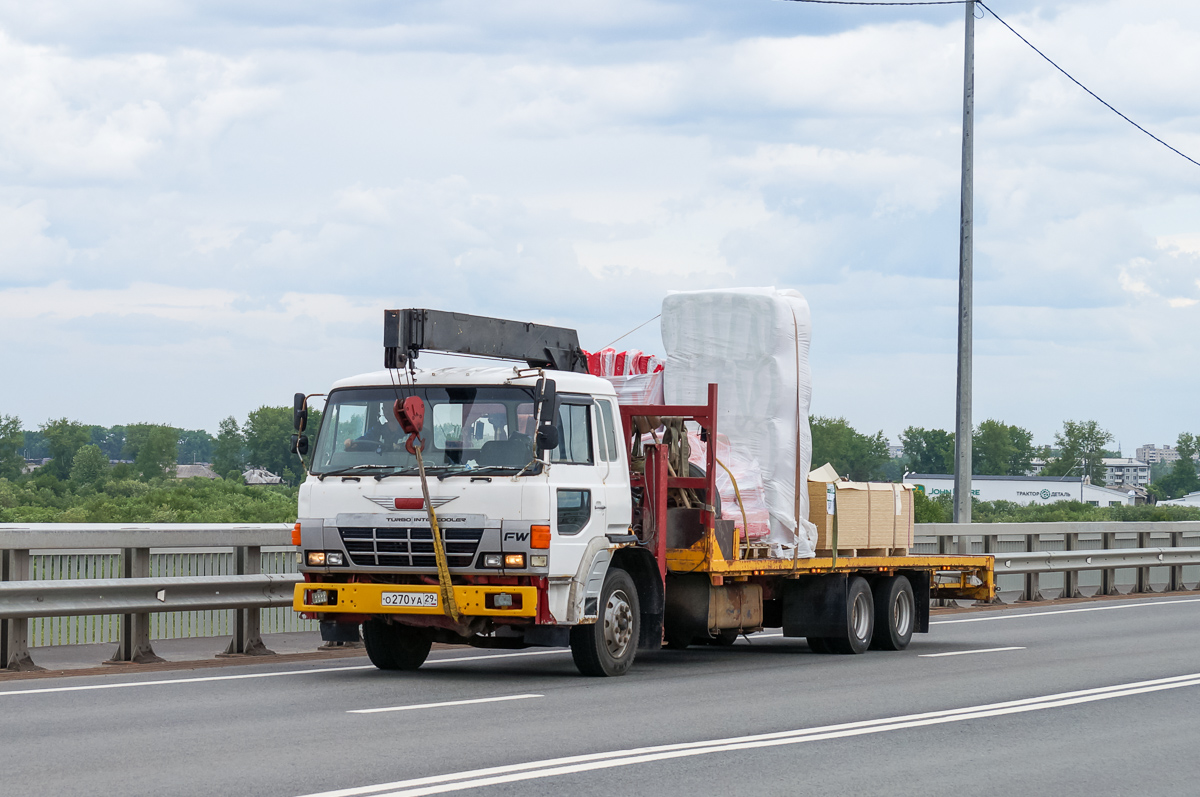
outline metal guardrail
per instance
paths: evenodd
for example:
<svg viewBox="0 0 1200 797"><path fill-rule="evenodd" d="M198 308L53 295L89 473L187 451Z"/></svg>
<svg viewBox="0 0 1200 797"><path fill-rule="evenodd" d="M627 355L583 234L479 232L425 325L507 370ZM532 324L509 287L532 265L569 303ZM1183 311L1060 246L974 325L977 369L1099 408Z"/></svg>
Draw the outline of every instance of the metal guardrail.
<svg viewBox="0 0 1200 797"><path fill-rule="evenodd" d="M1118 572L1132 572L1132 583L1125 583L1133 593L1154 592L1153 569L1166 576L1161 583L1165 591L1185 590L1189 582L1198 587L1200 576L1195 569L1200 563L1200 521L1144 522L1101 522L987 523L963 524L916 524L917 549L925 553L953 553L961 536L969 552L995 555L998 591L1019 592L1018 600L1042 600L1042 575L1053 575L1061 579L1060 597L1083 597L1080 586L1096 586L1096 595L1120 595ZM1098 584L1084 585L1079 574L1098 573ZM1023 577L1019 588L1004 590L1004 582L1015 576ZM1191 579L1186 578L1185 567L1193 570Z"/></svg>
<svg viewBox="0 0 1200 797"><path fill-rule="evenodd" d="M0 665L11 670L37 669L29 653L29 620L33 618L117 613L121 615L119 641L112 661L143 662L162 661L153 652L150 639L150 613L212 608L233 610L232 639L224 654L269 655L262 642L260 608L290 604L291 586L298 577L260 573L263 546L290 546L291 524L45 524L0 524ZM118 550L117 578L33 580L30 559L37 553L75 551L83 549ZM235 574L150 578L151 549L191 549L232 547Z"/></svg>
<svg viewBox="0 0 1200 797"><path fill-rule="evenodd" d="M243 609L291 606L294 585L302 579L295 575L261 574L256 575L161 578L97 579L0 583L0 619L26 619L36 617L67 616L94 614L120 614L129 615L168 611L186 611L204 609Z"/></svg>
<svg viewBox="0 0 1200 797"><path fill-rule="evenodd" d="M116 661L157 661L150 643L150 616L167 612L233 608L233 633L226 654L262 654L260 608L290 607L292 586L300 577L291 573L261 574L261 552L265 546L290 550L290 524L171 524L0 524L0 666L15 669L36 669L29 653L29 620L59 616L121 615ZM1079 596L1079 574L1100 571L1099 594L1117 594L1117 572L1135 571L1134 592L1152 592L1151 570L1167 570L1166 590L1186 589L1184 568L1200 565L1200 521L1183 522L1087 523L919 524L916 529L918 544L948 554L960 535L973 551L995 555L997 578L1023 578L1022 599L1041 599L1041 576L1061 577L1063 597ZM195 551L233 548L233 574L150 577L151 549ZM61 553L65 558L85 550L102 551L108 566L102 578L61 578L62 570L51 573L52 578L33 579L30 564L35 557ZM1062 545L1062 550L1041 550L1045 545ZM1157 539L1169 544L1152 546Z"/></svg>

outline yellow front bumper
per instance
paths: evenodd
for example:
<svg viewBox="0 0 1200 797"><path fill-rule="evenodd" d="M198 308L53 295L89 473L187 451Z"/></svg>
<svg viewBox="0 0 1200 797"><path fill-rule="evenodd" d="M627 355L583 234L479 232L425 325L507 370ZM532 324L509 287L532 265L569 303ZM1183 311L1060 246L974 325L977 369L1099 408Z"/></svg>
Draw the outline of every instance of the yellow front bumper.
<svg viewBox="0 0 1200 797"><path fill-rule="evenodd" d="M296 584L292 606L296 612L375 614L445 615L438 586L400 585L349 583L325 583L314 582ZM500 586L453 586L454 596L460 614L466 616L535 617L537 613L537 591L536 587ZM520 596L520 608L488 608L486 596L497 594ZM308 602L311 591L324 590L331 595L336 592L336 603L315 605ZM430 596L436 598L436 605L411 605L434 600Z"/></svg>

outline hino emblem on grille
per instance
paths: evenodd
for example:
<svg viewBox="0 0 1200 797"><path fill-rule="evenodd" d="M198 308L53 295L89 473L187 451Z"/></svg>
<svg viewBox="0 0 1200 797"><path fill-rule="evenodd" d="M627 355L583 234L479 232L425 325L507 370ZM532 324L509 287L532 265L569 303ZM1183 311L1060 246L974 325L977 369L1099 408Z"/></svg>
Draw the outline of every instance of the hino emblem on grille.
<svg viewBox="0 0 1200 797"><path fill-rule="evenodd" d="M421 510L425 508L424 498L395 497L375 496L367 499L388 511L406 511ZM436 509L458 497L456 495L446 497L431 497L430 502L433 508Z"/></svg>

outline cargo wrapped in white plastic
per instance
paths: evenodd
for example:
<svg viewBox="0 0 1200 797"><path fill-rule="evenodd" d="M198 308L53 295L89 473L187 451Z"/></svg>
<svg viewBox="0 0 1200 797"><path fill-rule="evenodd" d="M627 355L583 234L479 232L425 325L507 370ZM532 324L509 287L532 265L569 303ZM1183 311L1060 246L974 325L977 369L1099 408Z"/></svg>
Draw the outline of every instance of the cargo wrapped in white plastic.
<svg viewBox="0 0 1200 797"><path fill-rule="evenodd" d="M797 291L771 288L746 288L669 293L662 303L661 332L666 351L665 396L668 404L705 404L708 383L718 384L718 429L744 459L759 462L770 516L770 555L777 558L813 557L818 530L808 519L807 479L811 456L811 434L808 421L811 397L811 379L808 357L812 329L807 300Z"/></svg>

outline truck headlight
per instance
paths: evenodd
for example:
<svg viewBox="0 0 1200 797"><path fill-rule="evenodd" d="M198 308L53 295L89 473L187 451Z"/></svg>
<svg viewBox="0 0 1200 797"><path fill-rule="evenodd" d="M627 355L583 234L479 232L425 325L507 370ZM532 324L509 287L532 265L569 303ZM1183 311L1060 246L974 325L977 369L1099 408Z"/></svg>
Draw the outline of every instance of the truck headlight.
<svg viewBox="0 0 1200 797"><path fill-rule="evenodd" d="M525 555L522 553L517 553L515 554L508 554L504 556L504 566L508 568L525 568Z"/></svg>
<svg viewBox="0 0 1200 797"><path fill-rule="evenodd" d="M307 554L307 562L308 566L324 566L326 563L326 553L323 551L309 551Z"/></svg>
<svg viewBox="0 0 1200 797"><path fill-rule="evenodd" d="M536 568L543 568L548 566L548 556L544 555L532 555L530 558L530 566Z"/></svg>
<svg viewBox="0 0 1200 797"><path fill-rule="evenodd" d="M483 566L489 568L499 568L502 566L504 557L500 554L485 554L483 558Z"/></svg>

